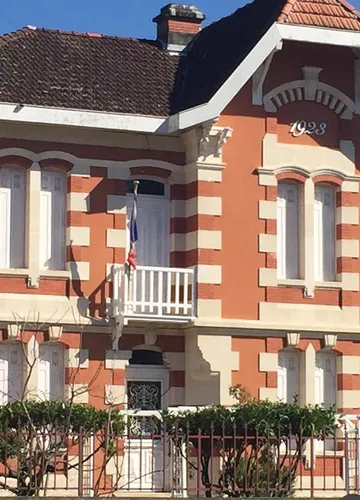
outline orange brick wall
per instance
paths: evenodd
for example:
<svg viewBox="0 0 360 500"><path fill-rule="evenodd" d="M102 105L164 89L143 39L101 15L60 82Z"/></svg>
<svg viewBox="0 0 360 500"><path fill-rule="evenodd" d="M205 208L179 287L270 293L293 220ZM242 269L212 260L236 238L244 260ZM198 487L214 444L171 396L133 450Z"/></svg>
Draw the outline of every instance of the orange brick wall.
<svg viewBox="0 0 360 500"><path fill-rule="evenodd" d="M220 126L230 126L233 130L233 135L224 148L223 157L226 167L223 172L223 200L221 224L223 238L221 258L222 270L222 285L220 290L222 302L222 314L224 318L258 319L258 303L265 300L265 290L258 287L258 269L265 266L265 255L258 253L258 235L265 232L265 222L258 219L258 201L265 198L265 188L258 185L258 179L254 171L261 165L262 157L262 142L265 132L265 116L262 108L251 106L251 85L247 84L243 90L234 99L224 112L220 119Z"/></svg>
<svg viewBox="0 0 360 500"><path fill-rule="evenodd" d="M260 372L259 367L259 361L260 353L277 353L286 347L285 339L278 337L232 337L232 351L239 353L240 359L240 369L232 374L232 385L240 384L248 390L252 396L258 398L259 394L260 388L277 388L277 372ZM360 343L356 341L344 340L338 340L334 349L338 356L360 356ZM360 374L337 374L337 390L360 390ZM321 341L317 339L301 338L297 348L300 351L304 351L308 348L309 344L313 345L315 351L319 351L322 347ZM359 401L359 408L338 408L338 411L351 414L358 414L360 407Z"/></svg>
<svg viewBox="0 0 360 500"><path fill-rule="evenodd" d="M68 193L89 193L90 205L89 213L68 211L67 216L67 225L77 227L90 227L90 247L72 246L67 248L66 261L90 262L90 281L71 281L63 279L40 279L39 288L35 289L27 288L26 278L20 277L10 277L0 276L0 293L14 293L71 296L84 296L90 298L90 315L96 317L103 317L105 313L105 300L110 297L110 286L106 279L106 264L113 263L123 264L126 258L124 249L106 248L106 229L126 229L126 219L123 214L107 214L107 196L112 194L121 195L126 195L126 181L107 178L107 167L90 167L90 177L68 176ZM88 158L99 160L116 160L120 162L130 160L138 160L142 158L165 161L184 166L184 157L182 153L163 151L129 149L88 145L67 144L0 138L0 149L13 147L26 149L35 153L51 151L63 151L84 159ZM20 157L5 158L14 164L28 168L31 162ZM150 174L149 170L153 176L159 176L160 169L139 169L135 168L130 174ZM46 160L45 168L51 165L59 166L59 159L50 160Z"/></svg>
<svg viewBox="0 0 360 500"><path fill-rule="evenodd" d="M106 407L105 400L105 385L121 386L125 385L125 370L121 369L105 369L105 360L106 352L111 349L111 339L110 335L103 333L91 333L87 332L82 336L76 333L63 333L61 337L60 342L64 344L66 348L77 348L88 349L89 353L89 364L88 368L65 368L65 383L85 384L89 384L89 403L99 408ZM180 333L179 336L158 335L155 346L159 348L166 358L166 353L184 353L184 338ZM139 345L143 345L145 340L143 334L126 334L121 337L119 344L119 351L123 350L128 351ZM169 387L185 387L185 372L180 370L173 371L169 369ZM82 346L79 345L82 338Z"/></svg>
<svg viewBox="0 0 360 500"><path fill-rule="evenodd" d="M277 188L259 186L256 170L262 166L262 143L265 133L277 134L278 143L301 144L323 147L338 148L341 140L353 140L356 149L360 148L360 139L356 131L360 124L360 116L355 114L352 121L342 120L331 110L320 104L305 101L291 103L280 108L276 114L266 113L263 106L252 106L252 83L250 80L221 114L219 125L233 128L233 136L224 147L223 156L226 167L223 173L223 216L220 223L223 237L223 249L220 256L223 278L221 289L223 318L259 319L259 303L264 301L300 304L310 302L303 298L303 288L263 288L258 285L259 268L276 268L276 254L258 252L258 234L276 234L276 220L260 220L258 216L259 200L276 201ZM344 48L303 45L285 42L282 50L276 53L264 84L264 95L277 86L290 81L303 79L302 66L312 66L323 68L320 74L320 80L341 90L354 100L354 55L351 50ZM360 306L360 294L356 292L341 292L337 290L317 290L311 304ZM327 134L315 138L308 135L294 138L289 132L290 124L298 119L328 123ZM360 239L360 226L338 224L337 229L337 239ZM340 258L337 262L337 271L360 273L360 259ZM350 205L360 208L360 193L351 195L338 195L337 206ZM292 179L301 182L306 180L297 174L291 174ZM341 60L339 69L333 70L333 60ZM315 182L330 180L319 177ZM360 156L356 153L356 166Z"/></svg>

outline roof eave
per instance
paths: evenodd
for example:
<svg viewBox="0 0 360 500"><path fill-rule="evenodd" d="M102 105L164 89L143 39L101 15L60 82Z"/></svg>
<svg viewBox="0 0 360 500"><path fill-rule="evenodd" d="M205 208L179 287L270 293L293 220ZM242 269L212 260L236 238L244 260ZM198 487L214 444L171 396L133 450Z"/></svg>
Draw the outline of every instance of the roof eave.
<svg viewBox="0 0 360 500"><path fill-rule="evenodd" d="M169 134L168 118L142 115L129 114L82 110L38 106L32 105L0 102L0 122L33 123L46 125L79 127L83 128L142 133L163 134Z"/></svg>
<svg viewBox="0 0 360 500"><path fill-rule="evenodd" d="M263 36L243 61L209 101L203 105L188 109L170 117L169 122L169 128L170 132L181 131L217 118L253 75L260 66L277 46L281 41L298 41L356 48L360 47L360 32L324 28L309 26L284 24L275 22Z"/></svg>

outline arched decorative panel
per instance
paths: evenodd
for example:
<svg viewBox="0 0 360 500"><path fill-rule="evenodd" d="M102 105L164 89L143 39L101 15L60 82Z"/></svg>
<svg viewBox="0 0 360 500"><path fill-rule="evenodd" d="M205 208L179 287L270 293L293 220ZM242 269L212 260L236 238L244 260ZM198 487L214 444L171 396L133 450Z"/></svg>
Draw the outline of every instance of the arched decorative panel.
<svg viewBox="0 0 360 500"><path fill-rule="evenodd" d="M325 83L319 81L318 76L321 70L317 68L303 68L304 75L304 79L285 83L275 88L264 96L264 106L266 111L276 113L279 108L287 104L298 101L311 101L322 104L332 110L343 119L352 119L355 109L355 102L338 89Z"/></svg>

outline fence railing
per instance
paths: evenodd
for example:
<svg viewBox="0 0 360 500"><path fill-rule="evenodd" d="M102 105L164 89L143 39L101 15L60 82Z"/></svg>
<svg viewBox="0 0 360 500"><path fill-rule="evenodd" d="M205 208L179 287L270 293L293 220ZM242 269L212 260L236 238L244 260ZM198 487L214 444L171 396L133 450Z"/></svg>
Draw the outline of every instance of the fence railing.
<svg viewBox="0 0 360 500"><path fill-rule="evenodd" d="M113 266L113 308L115 316L122 315L129 318L148 318L181 321L188 321L195 316L195 282L194 269L138 266L136 270L129 270L127 266Z"/></svg>
<svg viewBox="0 0 360 500"><path fill-rule="evenodd" d="M256 433L248 434L246 425L238 430L235 425L232 433L213 429L206 434L200 429L195 432L178 428L174 425L168 428L154 412L126 411L126 429L121 435L113 433L108 429L96 429L86 432L81 428L76 432L63 433L54 425L48 426L36 433L22 429L8 429L0 434L0 490L18 496L50 496L54 494L66 496L104 496L123 492L166 493L182 497L227 495L232 496L336 496L359 491L359 436L356 424L352 428L337 426L331 434L314 437L310 435L265 435Z"/></svg>

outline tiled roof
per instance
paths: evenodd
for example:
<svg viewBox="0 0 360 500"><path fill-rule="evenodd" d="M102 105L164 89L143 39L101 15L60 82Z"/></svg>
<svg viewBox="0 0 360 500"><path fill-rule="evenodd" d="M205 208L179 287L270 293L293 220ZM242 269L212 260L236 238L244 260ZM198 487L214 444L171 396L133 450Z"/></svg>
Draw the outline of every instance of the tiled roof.
<svg viewBox="0 0 360 500"><path fill-rule="evenodd" d="M285 23L307 25L330 28L350 30L360 31L360 14L355 8L343 0L288 0L283 7L282 12L279 18L279 22Z"/></svg>
<svg viewBox="0 0 360 500"><path fill-rule="evenodd" d="M44 106L159 116L167 116L169 112L169 101L172 91L179 58L171 56L153 41L104 36L93 34L81 34L51 30L24 28L14 33L0 37L0 102L19 103Z"/></svg>

